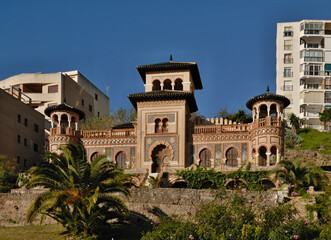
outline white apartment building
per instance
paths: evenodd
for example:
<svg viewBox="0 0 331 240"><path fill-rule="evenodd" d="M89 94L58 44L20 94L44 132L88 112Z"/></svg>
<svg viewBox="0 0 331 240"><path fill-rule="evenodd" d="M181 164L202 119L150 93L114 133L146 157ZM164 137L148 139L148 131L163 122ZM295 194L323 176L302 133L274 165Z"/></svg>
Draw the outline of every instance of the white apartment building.
<svg viewBox="0 0 331 240"><path fill-rule="evenodd" d="M304 126L311 127L316 129L323 130L323 126L319 120L319 113L325 109L331 107L331 20L303 20L299 22L286 22L277 24L276 57L276 92L287 97L291 100L290 106L285 109L285 118L292 112L303 120Z"/></svg>
<svg viewBox="0 0 331 240"><path fill-rule="evenodd" d="M64 103L83 111L85 114L86 118L94 116L97 117L101 117L109 114L110 108L109 98L78 71L51 73L29 73L16 75L0 81L0 88L1 88L10 93L15 89L20 90L22 94L28 97L24 103L28 103L41 113L44 114L44 111L47 107ZM45 116L46 120L46 130L50 127L49 117Z"/></svg>

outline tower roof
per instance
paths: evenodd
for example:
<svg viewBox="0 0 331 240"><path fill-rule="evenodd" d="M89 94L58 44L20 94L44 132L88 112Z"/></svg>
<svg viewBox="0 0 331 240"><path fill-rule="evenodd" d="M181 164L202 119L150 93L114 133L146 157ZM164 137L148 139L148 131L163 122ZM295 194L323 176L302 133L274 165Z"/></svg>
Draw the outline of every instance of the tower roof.
<svg viewBox="0 0 331 240"><path fill-rule="evenodd" d="M135 108L136 110L137 108L137 102L160 101L163 100L180 100L185 99L187 102L191 113L192 112L196 112L198 109L195 99L194 95L192 92L186 91L175 91L165 90L162 90L158 91L146 92L128 95L128 97L131 102Z"/></svg>
<svg viewBox="0 0 331 240"><path fill-rule="evenodd" d="M50 116L50 114L55 111L70 111L78 114L80 119L83 119L85 117L85 113L82 111L67 104L63 103L58 105L47 107L44 112L49 118Z"/></svg>
<svg viewBox="0 0 331 240"><path fill-rule="evenodd" d="M193 62L175 62L169 61L171 62L168 62L153 64L138 66L137 65L137 69L144 83L146 83L146 73L151 72L158 72L174 70L190 70L193 80L195 88L196 89L203 89L202 85L197 63Z"/></svg>
<svg viewBox="0 0 331 240"><path fill-rule="evenodd" d="M246 107L251 110L252 110L252 106L257 102L260 101L271 100L275 100L283 102L285 109L289 104L290 106L290 100L286 97L282 95L275 94L267 92L267 93L262 94L254 97L249 100L246 104Z"/></svg>

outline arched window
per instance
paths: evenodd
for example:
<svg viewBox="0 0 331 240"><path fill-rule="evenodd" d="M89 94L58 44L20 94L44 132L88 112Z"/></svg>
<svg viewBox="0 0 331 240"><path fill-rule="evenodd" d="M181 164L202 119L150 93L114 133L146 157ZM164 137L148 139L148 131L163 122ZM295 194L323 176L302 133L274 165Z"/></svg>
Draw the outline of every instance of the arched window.
<svg viewBox="0 0 331 240"><path fill-rule="evenodd" d="M157 91L161 90L161 88L160 81L158 80L154 80L153 83L152 91Z"/></svg>
<svg viewBox="0 0 331 240"><path fill-rule="evenodd" d="M268 116L267 106L264 104L260 106L259 117L260 118L264 118Z"/></svg>
<svg viewBox="0 0 331 240"><path fill-rule="evenodd" d="M258 165L261 166L267 166L267 161L266 150L267 149L263 146L259 148L259 152Z"/></svg>
<svg viewBox="0 0 331 240"><path fill-rule="evenodd" d="M274 118L278 117L277 116L277 109L276 104L272 104L270 107L270 116Z"/></svg>
<svg viewBox="0 0 331 240"><path fill-rule="evenodd" d="M172 90L172 87L171 80L168 79L164 81L163 91L164 90Z"/></svg>
<svg viewBox="0 0 331 240"><path fill-rule="evenodd" d="M74 129L75 129L76 118L74 117L71 118L70 127Z"/></svg>
<svg viewBox="0 0 331 240"><path fill-rule="evenodd" d="M154 129L155 127L155 133L161 133L162 132L162 128L161 121L158 117L156 120L155 118L155 124Z"/></svg>
<svg viewBox="0 0 331 240"><path fill-rule="evenodd" d="M61 115L61 134L66 134L66 129L68 126L68 116L66 114L62 114L64 115Z"/></svg>
<svg viewBox="0 0 331 240"><path fill-rule="evenodd" d="M184 82L180 79L176 79L175 82L174 90L183 90L183 86L182 82Z"/></svg>
<svg viewBox="0 0 331 240"><path fill-rule="evenodd" d="M270 157L270 165L275 165L277 161L277 150L276 146L272 146L270 150L271 154Z"/></svg>
<svg viewBox="0 0 331 240"><path fill-rule="evenodd" d="M95 152L91 155L90 160L92 162L99 156L99 152Z"/></svg>
<svg viewBox="0 0 331 240"><path fill-rule="evenodd" d="M152 154L152 173L157 173L162 172L163 168L167 164L169 164L169 160L171 155L169 148L162 144L160 144L153 149Z"/></svg>
<svg viewBox="0 0 331 240"><path fill-rule="evenodd" d="M120 151L120 152L116 154L115 160L118 167L121 168L125 169L127 168L126 161L126 154L122 151Z"/></svg>
<svg viewBox="0 0 331 240"><path fill-rule="evenodd" d="M58 126L59 122L58 115L56 114L55 113L52 117L53 127L56 128Z"/></svg>
<svg viewBox="0 0 331 240"><path fill-rule="evenodd" d="M168 131L168 120L169 119L165 118L162 120L162 131L163 133L167 133Z"/></svg>
<svg viewBox="0 0 331 240"><path fill-rule="evenodd" d="M234 148L233 147L229 148L226 152L226 165L234 167L238 166L238 159L237 161L238 154L237 150Z"/></svg>
<svg viewBox="0 0 331 240"><path fill-rule="evenodd" d="M200 160L199 165L203 167L211 167L211 162L210 160L211 156L211 152L206 148L204 149L200 152L199 157Z"/></svg>

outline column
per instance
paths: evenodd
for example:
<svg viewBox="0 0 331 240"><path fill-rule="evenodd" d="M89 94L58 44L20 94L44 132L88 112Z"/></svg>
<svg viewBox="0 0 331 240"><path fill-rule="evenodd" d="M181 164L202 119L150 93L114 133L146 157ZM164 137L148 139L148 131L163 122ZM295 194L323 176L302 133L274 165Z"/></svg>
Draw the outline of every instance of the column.
<svg viewBox="0 0 331 240"><path fill-rule="evenodd" d="M277 147L276 152L276 166L279 162L280 160L279 151Z"/></svg>
<svg viewBox="0 0 331 240"><path fill-rule="evenodd" d="M159 85L161 86L161 90L163 90L164 84L162 83Z"/></svg>
<svg viewBox="0 0 331 240"><path fill-rule="evenodd" d="M267 158L267 166L270 166L270 158L271 152L267 152L266 154Z"/></svg>
<svg viewBox="0 0 331 240"><path fill-rule="evenodd" d="M172 90L174 90L175 83L171 83L172 87Z"/></svg>

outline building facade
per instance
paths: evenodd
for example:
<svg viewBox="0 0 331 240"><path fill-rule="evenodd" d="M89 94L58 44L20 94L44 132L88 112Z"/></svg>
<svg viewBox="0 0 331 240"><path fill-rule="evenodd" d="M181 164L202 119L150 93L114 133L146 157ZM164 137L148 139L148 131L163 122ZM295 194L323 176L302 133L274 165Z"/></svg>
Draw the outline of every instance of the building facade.
<svg viewBox="0 0 331 240"><path fill-rule="evenodd" d="M38 111L43 114L46 108L52 106L66 103L84 112L86 117L100 117L108 115L110 110L109 98L78 71L72 71L68 72L46 73L19 74L0 81L0 88L3 88L6 92L11 92L15 89L20 89L22 93L23 93L31 99L31 105ZM22 99L27 103L28 99ZM51 120L47 117L46 115L46 120ZM50 125L45 127L49 129Z"/></svg>
<svg viewBox="0 0 331 240"><path fill-rule="evenodd" d="M323 130L323 126L319 120L319 113L325 109L331 107L331 20L303 20L299 22L286 22L277 24L276 57L276 93L285 96L290 99L291 103L289 107L285 110L285 118L292 112L303 120L304 126L311 127L319 130Z"/></svg>
<svg viewBox="0 0 331 240"><path fill-rule="evenodd" d="M11 95L0 88L0 133L1 131L0 140L0 155L4 155L6 159L15 161L16 163L17 169L27 169L37 164L41 160L44 149L44 142L45 138L44 134L45 124L45 116L33 109L31 105L22 102L22 98L28 101L29 98L20 92L14 90Z"/></svg>
<svg viewBox="0 0 331 240"><path fill-rule="evenodd" d="M110 161L114 161L119 166L132 173L160 173L164 172L173 173L177 170L197 165L215 169L219 171L233 171L248 164L254 169L269 169L276 165L282 157L284 152L284 135L285 131L282 117L284 109L291 103L286 97L268 92L253 98L247 102L247 107L252 110L253 122L248 124L236 123L220 118L213 118L204 120L194 119L192 114L198 110L194 92L203 88L197 64L190 62L169 62L140 66L136 67L145 85L145 92L128 95L129 99L137 111L137 122L116 126L111 129L91 131L79 131L77 125L69 123L68 119L74 119L75 124L84 113L68 105L60 105L47 108L45 112L52 120L52 127L49 142L51 151L58 152L61 145L81 140L87 150L88 160L92 161L97 155L106 155ZM59 119L64 119L63 124L59 123Z"/></svg>

